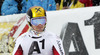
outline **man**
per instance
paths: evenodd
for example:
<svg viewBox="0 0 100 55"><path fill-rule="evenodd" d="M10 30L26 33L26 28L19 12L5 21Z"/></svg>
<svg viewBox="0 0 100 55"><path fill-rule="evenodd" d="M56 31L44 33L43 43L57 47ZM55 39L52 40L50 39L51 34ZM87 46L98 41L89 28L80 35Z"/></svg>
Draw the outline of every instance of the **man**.
<svg viewBox="0 0 100 55"><path fill-rule="evenodd" d="M56 10L59 10L60 8L60 6L61 0L55 0L56 4Z"/></svg>
<svg viewBox="0 0 100 55"><path fill-rule="evenodd" d="M15 46L13 53L13 55L65 55L62 43L59 37L58 37L54 34L50 32L46 31L45 27L46 27L47 20L45 11L42 7L38 6L34 6L36 7L31 7L27 12L27 16L26 14L27 20L28 22L31 27L31 29L29 30L30 31L23 34L19 37L17 38Z"/></svg>

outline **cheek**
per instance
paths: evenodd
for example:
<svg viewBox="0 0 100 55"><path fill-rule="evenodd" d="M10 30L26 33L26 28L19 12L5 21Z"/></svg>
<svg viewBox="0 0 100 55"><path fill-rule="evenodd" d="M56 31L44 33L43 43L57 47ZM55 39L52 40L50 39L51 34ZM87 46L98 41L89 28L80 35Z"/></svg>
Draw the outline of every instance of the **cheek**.
<svg viewBox="0 0 100 55"><path fill-rule="evenodd" d="M44 25L36 26L32 25L32 27L34 30L37 29L42 29L40 28L44 29L45 27L45 23Z"/></svg>
<svg viewBox="0 0 100 55"><path fill-rule="evenodd" d="M36 27L32 25L32 28L35 29L36 29Z"/></svg>
<svg viewBox="0 0 100 55"><path fill-rule="evenodd" d="M36 26L36 28L44 28L44 25L38 25L40 26Z"/></svg>

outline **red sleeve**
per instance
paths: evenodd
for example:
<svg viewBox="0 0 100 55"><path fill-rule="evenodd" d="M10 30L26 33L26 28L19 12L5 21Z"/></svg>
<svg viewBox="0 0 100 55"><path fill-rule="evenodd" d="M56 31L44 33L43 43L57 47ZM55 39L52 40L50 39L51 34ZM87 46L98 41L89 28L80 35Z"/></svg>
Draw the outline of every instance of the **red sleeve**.
<svg viewBox="0 0 100 55"><path fill-rule="evenodd" d="M23 51L21 46L20 44L15 54L13 55L23 55Z"/></svg>
<svg viewBox="0 0 100 55"><path fill-rule="evenodd" d="M53 55L60 55L54 46L53 47Z"/></svg>

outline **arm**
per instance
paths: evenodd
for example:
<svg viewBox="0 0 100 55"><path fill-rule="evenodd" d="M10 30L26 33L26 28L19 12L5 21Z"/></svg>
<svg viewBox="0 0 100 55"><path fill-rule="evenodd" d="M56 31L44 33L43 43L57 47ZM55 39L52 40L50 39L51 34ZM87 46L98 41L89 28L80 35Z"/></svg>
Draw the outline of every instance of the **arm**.
<svg viewBox="0 0 100 55"><path fill-rule="evenodd" d="M23 55L23 51L21 45L22 40L23 40L22 36L20 36L16 39L18 40L14 40L17 42L15 42L15 46L13 52L13 54L11 55Z"/></svg>
<svg viewBox="0 0 100 55"><path fill-rule="evenodd" d="M65 55L65 54L62 43L61 39L57 37L55 40L56 41L52 43L54 43L53 50L53 54L56 55Z"/></svg>
<svg viewBox="0 0 100 55"><path fill-rule="evenodd" d="M14 55L23 55L23 51L21 46L20 44L17 50Z"/></svg>
<svg viewBox="0 0 100 55"><path fill-rule="evenodd" d="M5 0L2 6L1 10L1 14L4 15L14 14L18 13L17 5L13 4L13 5L8 4L12 2L8 0Z"/></svg>
<svg viewBox="0 0 100 55"><path fill-rule="evenodd" d="M55 47L53 45L53 55L59 55L59 54Z"/></svg>
<svg viewBox="0 0 100 55"><path fill-rule="evenodd" d="M21 44L24 39L24 36L27 34L25 33L21 35L16 39L15 40L15 46L13 52L13 54L11 55L23 55L23 50Z"/></svg>

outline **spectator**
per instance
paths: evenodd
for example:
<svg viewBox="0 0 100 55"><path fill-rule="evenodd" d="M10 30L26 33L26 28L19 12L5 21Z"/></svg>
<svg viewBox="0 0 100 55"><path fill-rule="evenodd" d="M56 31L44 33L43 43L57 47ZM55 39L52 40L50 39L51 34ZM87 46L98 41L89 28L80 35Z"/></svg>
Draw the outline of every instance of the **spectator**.
<svg viewBox="0 0 100 55"><path fill-rule="evenodd" d="M85 4L85 7L93 6L93 4L92 0L79 0L81 3Z"/></svg>
<svg viewBox="0 0 100 55"><path fill-rule="evenodd" d="M61 0L60 7L60 11L63 7L63 0Z"/></svg>
<svg viewBox="0 0 100 55"><path fill-rule="evenodd" d="M0 0L0 16L1 14L1 7L4 0Z"/></svg>
<svg viewBox="0 0 100 55"><path fill-rule="evenodd" d="M28 11L29 8L33 6L39 6L43 7L46 11L56 10L56 7L55 0L28 0L27 5L26 11Z"/></svg>
<svg viewBox="0 0 100 55"><path fill-rule="evenodd" d="M82 3L78 0L61 0L60 10L61 9L70 9L77 8L84 7L84 4Z"/></svg>
<svg viewBox="0 0 100 55"><path fill-rule="evenodd" d="M56 10L59 10L60 8L60 6L61 0L55 0L56 4Z"/></svg>
<svg viewBox="0 0 100 55"><path fill-rule="evenodd" d="M2 6L1 10L1 14L4 15L16 14L21 13L25 13L26 11L26 0L5 0Z"/></svg>
<svg viewBox="0 0 100 55"><path fill-rule="evenodd" d="M93 4L93 6L99 6L100 4L100 0L92 0Z"/></svg>
<svg viewBox="0 0 100 55"><path fill-rule="evenodd" d="M84 7L84 4L82 3L78 0L71 0L71 3L68 8L72 9L75 8L79 8Z"/></svg>
<svg viewBox="0 0 100 55"><path fill-rule="evenodd" d="M68 9L69 5L71 4L71 0L64 0L63 3L63 9Z"/></svg>

